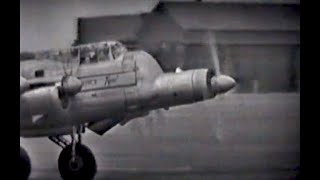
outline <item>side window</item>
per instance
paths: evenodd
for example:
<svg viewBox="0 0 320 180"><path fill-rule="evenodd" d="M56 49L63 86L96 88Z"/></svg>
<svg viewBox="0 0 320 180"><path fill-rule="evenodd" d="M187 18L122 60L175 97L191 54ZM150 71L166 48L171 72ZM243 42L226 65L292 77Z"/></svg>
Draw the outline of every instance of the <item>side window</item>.
<svg viewBox="0 0 320 180"><path fill-rule="evenodd" d="M97 49L97 57L98 61L103 61L105 59L104 56L103 51L99 49Z"/></svg>
<svg viewBox="0 0 320 180"><path fill-rule="evenodd" d="M87 47L83 47L80 51L80 64L84 64L97 63L98 61L98 52L95 48L90 46L85 46Z"/></svg>
<svg viewBox="0 0 320 180"><path fill-rule="evenodd" d="M90 63L97 63L98 61L98 51L97 50L93 48L93 49L90 50L89 55Z"/></svg>
<svg viewBox="0 0 320 180"><path fill-rule="evenodd" d="M123 56L126 51L126 49L123 44L122 44L118 42L113 43L115 44L111 44L110 48L112 56L113 59L115 60L123 57Z"/></svg>
<svg viewBox="0 0 320 180"><path fill-rule="evenodd" d="M81 48L80 51L80 64L85 64L89 62L86 62L86 55L87 57L86 53L86 49L85 48Z"/></svg>
<svg viewBox="0 0 320 180"><path fill-rule="evenodd" d="M42 69L38 70L36 70L35 73L35 77L44 77L44 70Z"/></svg>

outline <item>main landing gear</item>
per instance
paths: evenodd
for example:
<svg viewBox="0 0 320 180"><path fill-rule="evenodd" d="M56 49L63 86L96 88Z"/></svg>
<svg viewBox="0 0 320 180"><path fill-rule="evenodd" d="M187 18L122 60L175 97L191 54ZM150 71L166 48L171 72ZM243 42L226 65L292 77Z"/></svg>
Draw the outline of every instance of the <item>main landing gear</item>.
<svg viewBox="0 0 320 180"><path fill-rule="evenodd" d="M93 154L89 148L81 143L81 134L82 128L73 128L73 132L71 136L71 143L68 143L68 141L62 137L50 137L48 138L58 145L63 148L59 156L58 162L58 166L60 173L61 177L65 180L72 180L76 179L83 180L89 180L93 179L97 171L97 167L95 159ZM78 137L76 140L76 133Z"/></svg>
<svg viewBox="0 0 320 180"><path fill-rule="evenodd" d="M84 126L74 127L71 136L71 143L61 136L49 137L49 139L58 145L63 148L59 156L58 162L58 166L60 173L61 177L65 180L92 180L96 174L97 168L95 158L93 154L89 148L82 144L81 139L81 135L84 131ZM31 162L29 157L26 151L20 146L20 180L26 180L29 178L31 170Z"/></svg>
<svg viewBox="0 0 320 180"><path fill-rule="evenodd" d="M25 149L20 146L20 177L18 177L22 180L27 180L30 174L31 170L31 164L30 159Z"/></svg>

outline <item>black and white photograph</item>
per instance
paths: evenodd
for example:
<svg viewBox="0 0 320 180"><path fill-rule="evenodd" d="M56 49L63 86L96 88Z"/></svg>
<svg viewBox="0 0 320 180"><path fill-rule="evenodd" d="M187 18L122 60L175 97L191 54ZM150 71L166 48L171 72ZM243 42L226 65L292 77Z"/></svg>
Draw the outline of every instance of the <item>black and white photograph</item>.
<svg viewBox="0 0 320 180"><path fill-rule="evenodd" d="M300 10L300 0L20 0L20 161L19 177L24 180L211 180L300 180Z"/></svg>

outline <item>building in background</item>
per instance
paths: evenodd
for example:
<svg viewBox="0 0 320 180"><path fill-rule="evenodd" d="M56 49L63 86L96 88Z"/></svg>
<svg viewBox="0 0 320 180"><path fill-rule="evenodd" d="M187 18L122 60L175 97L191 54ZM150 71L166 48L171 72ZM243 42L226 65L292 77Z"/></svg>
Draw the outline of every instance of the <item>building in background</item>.
<svg viewBox="0 0 320 180"><path fill-rule="evenodd" d="M120 40L133 49L143 49L155 56L165 71L173 71L178 67L184 69L213 67L207 35L208 32L215 35L222 72L235 77L238 83L236 91L240 93L298 92L300 81L300 2L296 0L209 0L205 1L185 0L150 1L146 0L127 1L103 1L99 0L91 1L80 0L76 1L26 1L20 1L21 10L20 21L21 51L38 50L42 48L54 48L106 40Z"/></svg>

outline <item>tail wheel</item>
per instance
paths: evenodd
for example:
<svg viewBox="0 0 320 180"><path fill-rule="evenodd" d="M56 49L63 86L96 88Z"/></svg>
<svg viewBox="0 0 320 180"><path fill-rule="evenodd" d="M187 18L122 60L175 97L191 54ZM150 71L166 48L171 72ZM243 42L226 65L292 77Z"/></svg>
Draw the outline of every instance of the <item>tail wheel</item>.
<svg viewBox="0 0 320 180"><path fill-rule="evenodd" d="M23 180L27 180L30 174L31 170L31 162L29 156L24 148L20 147L20 179Z"/></svg>
<svg viewBox="0 0 320 180"><path fill-rule="evenodd" d="M60 173L62 178L66 180L73 179L89 180L93 179L96 173L97 169L97 167L95 159L93 154L89 148L81 144L77 143L76 146L75 151L76 153L74 158L72 158L72 145L69 145L64 148L60 154L58 161L58 165Z"/></svg>

